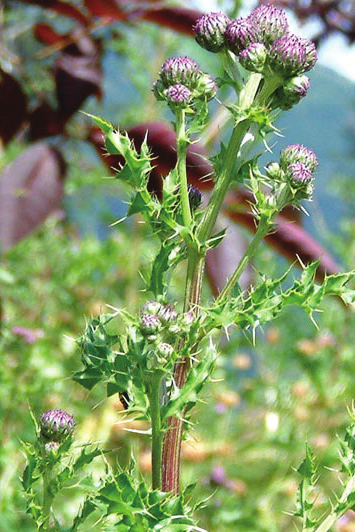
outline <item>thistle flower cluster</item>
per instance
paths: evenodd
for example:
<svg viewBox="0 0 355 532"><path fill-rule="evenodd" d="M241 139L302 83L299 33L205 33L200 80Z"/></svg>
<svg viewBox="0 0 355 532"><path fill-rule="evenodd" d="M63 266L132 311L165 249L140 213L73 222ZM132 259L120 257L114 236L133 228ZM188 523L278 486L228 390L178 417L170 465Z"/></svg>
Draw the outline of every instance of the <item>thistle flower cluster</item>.
<svg viewBox="0 0 355 532"><path fill-rule="evenodd" d="M154 83L153 90L154 94L157 100L166 100L172 110L193 108L194 104L197 100L207 101L211 100L217 93L217 85L214 79L210 76L202 72L196 62L187 57L171 57L164 62L160 71L158 80Z"/></svg>
<svg viewBox="0 0 355 532"><path fill-rule="evenodd" d="M291 195L290 202L294 204L303 199L310 199L313 191L314 175L318 165L318 160L313 151L299 144L287 146L281 153L279 163L272 163L266 167L268 177L275 183L283 183L287 184L288 189Z"/></svg>
<svg viewBox="0 0 355 532"><path fill-rule="evenodd" d="M175 351L176 340L181 338L188 332L189 328L193 321L193 317L190 313L180 315L172 304L163 304L156 301L152 301L143 305L140 314L140 319L139 330L145 340L145 346L141 352L146 354L147 362L147 369L163 369L175 361L172 358Z"/></svg>
<svg viewBox="0 0 355 532"><path fill-rule="evenodd" d="M75 424L74 418L66 412L61 410L49 410L42 414L39 419L40 429L40 435L47 446L48 450L55 450L58 444L62 443L65 440L73 435Z"/></svg>
<svg viewBox="0 0 355 532"><path fill-rule="evenodd" d="M223 13L212 13L208 15L204 15L197 20L194 28L196 40L200 46L212 52L219 52L223 51L231 52L238 58L239 62L247 71L262 73L266 77L277 77L284 82L288 82L284 92L280 91L277 96L279 106L283 109L289 109L305 95L309 87L308 78L303 74L313 68L317 59L317 53L313 41L290 34L287 18L283 11L270 4L263 4L255 9L248 17L242 17L230 20Z"/></svg>

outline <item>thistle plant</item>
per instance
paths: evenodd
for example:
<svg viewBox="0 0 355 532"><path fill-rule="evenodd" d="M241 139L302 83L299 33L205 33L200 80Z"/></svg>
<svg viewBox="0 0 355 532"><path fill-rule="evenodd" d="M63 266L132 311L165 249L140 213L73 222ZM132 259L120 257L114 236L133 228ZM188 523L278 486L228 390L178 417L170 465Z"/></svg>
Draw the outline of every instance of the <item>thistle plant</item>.
<svg viewBox="0 0 355 532"><path fill-rule="evenodd" d="M175 167L163 180L160 200L149 192L148 185L154 161L146 140L138 151L127 135L100 118L92 117L104 134L107 154L123 156L124 163L115 176L133 191L126 216L139 216L145 222L159 246L150 271L145 277L147 301L134 315L123 309L92 319L78 342L82 355L83 369L75 373L74 380L89 390L101 382L105 384L108 396L118 394L127 414L150 423L152 475L151 488L132 480L129 473L111 474L104 481L97 497L89 495L77 521L82 520L100 504L103 515L117 515L119 530L198 530L188 500L189 489L180 488L180 451L183 432L190 422L192 409L199 399L199 394L212 375L217 356L213 336L234 327L254 332L257 327L274 319L287 305L299 305L312 317L324 296L337 295L347 304L354 301L354 291L346 286L355 275L348 273L328 276L320 286L315 283L316 263L305 266L300 277L284 287L285 280L290 281L290 271L277 279L263 278L244 292L239 285L241 275L254 258L260 242L273 230L276 216L287 206L302 208L302 201L311 199L318 160L312 150L299 144L289 146L263 169L259 168L259 158L269 136L277 131L274 123L280 112L292 108L306 95L310 85L306 73L314 67L317 57L314 43L290 33L286 16L281 10L266 4L254 10L248 17L231 20L224 14L216 13L202 16L194 26L197 43L209 52L218 54L223 68L223 76L218 79L202 71L193 59L186 57L171 57L164 62L152 90L156 99L171 110L175 124L177 161ZM226 231L215 232L215 225L228 191L238 184L249 188L253 198L251 209L255 219L256 231L241 260L217 297L203 302L202 291L206 254L223 240ZM229 139L212 158L214 187L207 203L202 203L199 191L188 183L186 165L187 149L197 141L209 122L209 104L222 86L230 89L229 101L223 104L229 112L232 123ZM171 290L179 264L185 268L184 294L181 301L175 301ZM125 332L112 334L118 320Z"/></svg>

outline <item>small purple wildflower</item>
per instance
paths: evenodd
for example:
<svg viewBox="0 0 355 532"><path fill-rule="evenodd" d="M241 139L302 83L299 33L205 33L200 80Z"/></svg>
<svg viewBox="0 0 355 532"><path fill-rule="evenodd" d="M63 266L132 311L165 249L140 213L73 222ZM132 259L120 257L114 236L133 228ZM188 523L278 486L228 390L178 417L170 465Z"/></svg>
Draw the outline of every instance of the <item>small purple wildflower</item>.
<svg viewBox="0 0 355 532"><path fill-rule="evenodd" d="M44 333L42 330L38 329L28 329L23 327L17 326L16 326L11 329L11 333L14 335L19 337L23 339L25 343L30 344L32 344L36 342L39 338L43 338L44 337Z"/></svg>
<svg viewBox="0 0 355 532"><path fill-rule="evenodd" d="M221 466L215 466L210 475L210 483L215 486L224 486L226 482L226 476L225 469Z"/></svg>
<svg viewBox="0 0 355 532"><path fill-rule="evenodd" d="M227 26L230 22L228 16L222 13L209 13L211 14L203 15L198 18L193 28L195 33L195 38L198 44L203 48L214 53L221 51L225 45L225 31Z"/></svg>

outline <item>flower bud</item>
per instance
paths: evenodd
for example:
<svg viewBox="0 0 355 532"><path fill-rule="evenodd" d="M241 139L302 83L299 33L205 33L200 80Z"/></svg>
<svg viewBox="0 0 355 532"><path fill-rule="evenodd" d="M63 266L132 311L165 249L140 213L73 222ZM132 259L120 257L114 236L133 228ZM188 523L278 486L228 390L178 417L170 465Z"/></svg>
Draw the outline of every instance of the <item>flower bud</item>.
<svg viewBox="0 0 355 532"><path fill-rule="evenodd" d="M153 89L152 87L153 93L154 95L158 102L159 101L164 101L166 96L165 97L166 92L166 88L161 79L158 79L153 85Z"/></svg>
<svg viewBox="0 0 355 532"><path fill-rule="evenodd" d="M44 448L45 453L48 455L55 455L60 446L61 445L57 442L53 441L48 441L50 442L45 443Z"/></svg>
<svg viewBox="0 0 355 532"><path fill-rule="evenodd" d="M194 96L199 99L209 101L217 95L218 89L217 83L213 77L205 73L201 73L196 90L194 92Z"/></svg>
<svg viewBox="0 0 355 532"><path fill-rule="evenodd" d="M260 38L260 42L264 43L267 46L271 45L276 39L280 39L288 34L288 22L284 11L270 4L263 4L252 11L249 17L257 25Z"/></svg>
<svg viewBox="0 0 355 532"><path fill-rule="evenodd" d="M174 350L173 346L165 342L157 345L157 352L158 356L167 361L172 355L174 351Z"/></svg>
<svg viewBox="0 0 355 532"><path fill-rule="evenodd" d="M285 78L293 76L300 75L309 70L315 65L317 58L317 54L315 46L313 42L307 39L301 38L295 35L292 35L275 40L271 47L269 58L269 64L272 70Z"/></svg>
<svg viewBox="0 0 355 532"><path fill-rule="evenodd" d="M274 181L281 181L283 180L283 176L284 174L282 169L281 169L279 164L275 162L271 162L273 163L269 163L266 167L266 172L268 177Z"/></svg>
<svg viewBox="0 0 355 532"><path fill-rule="evenodd" d="M42 414L39 419L41 435L43 439L52 442L62 442L68 437L72 435L75 427L75 421L73 417L64 411L58 410L51 410Z"/></svg>
<svg viewBox="0 0 355 532"><path fill-rule="evenodd" d="M203 48L214 53L221 51L225 45L225 39L224 35L226 28L230 21L227 15L220 13L211 13L207 15L203 15L197 19L195 26L193 28L195 32L195 38L198 44Z"/></svg>
<svg viewBox="0 0 355 532"><path fill-rule="evenodd" d="M193 323L195 322L195 315L193 311L191 310L182 315L180 322L182 328L186 331L188 331Z"/></svg>
<svg viewBox="0 0 355 532"><path fill-rule="evenodd" d="M297 162L289 165L286 174L289 184L290 184L294 199L298 202L299 200L304 199L310 199L312 195L313 189L313 177L311 172L307 166L301 162Z"/></svg>
<svg viewBox="0 0 355 532"><path fill-rule="evenodd" d="M164 305L166 306L161 306L161 308L159 312L159 317L163 323L169 323L176 320L178 316L178 314L174 306L172 305Z"/></svg>
<svg viewBox="0 0 355 532"><path fill-rule="evenodd" d="M288 168L288 174L292 180L293 184L300 185L308 184L312 179L312 174L305 164L299 162L291 164Z"/></svg>
<svg viewBox="0 0 355 532"><path fill-rule="evenodd" d="M169 105L174 108L187 108L191 100L192 94L190 90L184 85L180 84L176 84L169 87L166 91L166 100Z"/></svg>
<svg viewBox="0 0 355 532"><path fill-rule="evenodd" d="M313 174L318 166L318 160L316 156L313 151L299 144L287 146L281 153L280 160L280 167L286 171L291 164L298 163L303 163L309 171Z"/></svg>
<svg viewBox="0 0 355 532"><path fill-rule="evenodd" d="M254 21L249 17L247 18L239 18L235 19L228 25L226 29L225 36L226 44L229 50L238 55L253 42L258 42L258 29Z"/></svg>
<svg viewBox="0 0 355 532"><path fill-rule="evenodd" d="M162 307L161 303L160 303L156 301L151 301L144 304L141 309L141 315L148 314L157 315L159 311Z"/></svg>
<svg viewBox="0 0 355 532"><path fill-rule="evenodd" d="M143 335L150 335L157 332L161 327L161 322L158 317L152 314L145 314L143 315L142 315L140 327L141 331Z"/></svg>
<svg viewBox="0 0 355 532"><path fill-rule="evenodd" d="M160 73L160 79L164 86L168 88L173 85L179 84L184 85L191 90L195 88L198 82L200 71L196 62L187 57L172 57L167 59L162 66Z"/></svg>
<svg viewBox="0 0 355 532"><path fill-rule="evenodd" d="M275 91L275 104L274 108L278 107L282 110L288 110L298 103L304 97L305 97L310 86L309 80L307 76L301 75L302 76L297 76L290 79L281 87Z"/></svg>
<svg viewBox="0 0 355 532"><path fill-rule="evenodd" d="M202 197L201 198L201 193L198 188L190 184L188 184L188 197L191 210L194 211L200 206Z"/></svg>
<svg viewBox="0 0 355 532"><path fill-rule="evenodd" d="M241 52L239 59L241 64L246 70L254 72L262 72L267 58L267 51L264 45L260 43L251 43L248 47Z"/></svg>

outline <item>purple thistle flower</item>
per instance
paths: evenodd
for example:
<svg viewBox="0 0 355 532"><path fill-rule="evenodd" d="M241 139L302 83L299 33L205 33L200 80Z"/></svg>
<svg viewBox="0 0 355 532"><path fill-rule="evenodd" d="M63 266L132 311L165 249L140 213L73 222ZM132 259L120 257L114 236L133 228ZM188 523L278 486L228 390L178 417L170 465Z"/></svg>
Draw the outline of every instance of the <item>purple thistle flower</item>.
<svg viewBox="0 0 355 532"><path fill-rule="evenodd" d="M254 42L250 44L247 48L242 51L239 58L241 65L247 70L254 72L260 72L263 70L267 57L267 52L265 47L263 44Z"/></svg>
<svg viewBox="0 0 355 532"><path fill-rule="evenodd" d="M65 411L57 410L49 410L41 415L39 420L41 432L41 435L45 440L53 442L60 442L64 441L67 437L72 435L75 427L75 422L74 418Z"/></svg>
<svg viewBox="0 0 355 532"><path fill-rule="evenodd" d="M280 39L288 35L288 22L284 11L270 4L263 4L252 11L249 17L257 25L260 39L260 42L266 45L271 45L276 39Z"/></svg>
<svg viewBox="0 0 355 532"><path fill-rule="evenodd" d="M141 330L143 334L149 334L153 333L157 331L161 328L161 323L158 317L154 315L150 314L144 314L141 319Z"/></svg>
<svg viewBox="0 0 355 532"><path fill-rule="evenodd" d="M216 466L212 471L210 475L210 483L215 486L224 486L226 482L226 474L225 469L221 466Z"/></svg>
<svg viewBox="0 0 355 532"><path fill-rule="evenodd" d="M301 162L297 162L289 165L287 173L288 174L293 184L302 186L311 183L312 179L312 174L305 164Z"/></svg>
<svg viewBox="0 0 355 532"><path fill-rule="evenodd" d="M294 35L275 40L271 47L269 58L269 64L273 71L285 77L289 77L302 74L311 69L315 65L317 58L317 54L315 46L313 42L307 39L301 38L295 35Z"/></svg>
<svg viewBox="0 0 355 532"><path fill-rule="evenodd" d="M178 316L178 314L174 306L170 304L167 305L163 306L162 306L158 314L159 318L161 319L163 323L166 323L171 322L176 320Z"/></svg>
<svg viewBox="0 0 355 532"><path fill-rule="evenodd" d="M313 174L318 166L318 160L314 152L304 146L299 144L287 146L281 153L280 160L280 166L285 172L291 164L298 163L303 163L309 171Z"/></svg>
<svg viewBox="0 0 355 532"><path fill-rule="evenodd" d="M200 206L202 197L201 198L201 193L198 188L190 184L188 184L188 195L190 206L193 211L196 209Z"/></svg>
<svg viewBox="0 0 355 532"><path fill-rule="evenodd" d="M186 86L182 84L175 84L168 88L166 92L166 100L170 106L183 108L188 106L191 100L192 94L190 90Z"/></svg>
<svg viewBox="0 0 355 532"><path fill-rule="evenodd" d="M173 85L180 84L184 85L189 89L194 89L197 85L200 74L199 68L196 62L187 57L171 57L163 63L160 73L160 79L165 87L168 88Z"/></svg>
<svg viewBox="0 0 355 532"><path fill-rule="evenodd" d="M23 339L25 343L30 344L32 344L36 342L39 338L43 338L44 337L44 333L42 330L38 329L30 329L19 326L15 326L11 328L11 333Z"/></svg>
<svg viewBox="0 0 355 532"><path fill-rule="evenodd" d="M203 15L198 18L193 28L195 32L195 38L198 44L203 48L214 53L221 51L225 45L225 39L224 35L226 28L230 21L227 15L220 13L209 13L211 14Z"/></svg>
<svg viewBox="0 0 355 532"><path fill-rule="evenodd" d="M238 18L233 20L227 27L225 33L226 44L229 50L238 55L253 42L258 42L258 28L254 21L249 17L247 18Z"/></svg>

